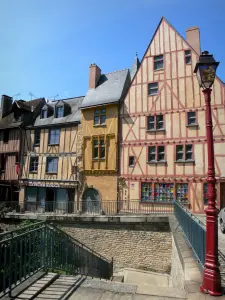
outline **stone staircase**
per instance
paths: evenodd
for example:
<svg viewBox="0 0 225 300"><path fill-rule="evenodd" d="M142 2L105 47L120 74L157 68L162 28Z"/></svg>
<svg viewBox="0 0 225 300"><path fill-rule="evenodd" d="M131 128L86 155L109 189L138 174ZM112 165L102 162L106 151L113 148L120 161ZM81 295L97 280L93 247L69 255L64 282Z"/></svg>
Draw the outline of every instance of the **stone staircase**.
<svg viewBox="0 0 225 300"><path fill-rule="evenodd" d="M14 298L19 300L32 299L49 300L53 299L64 300L68 299L73 300L124 300L137 300L139 299L144 300L153 299L157 300L168 299L187 299L187 294L184 290L180 290L167 287L161 287L154 285L143 284L137 285L113 281L109 281L89 278L83 277L79 275L75 276L71 276L61 275L49 272L48 274L43 274L41 278L39 278L31 284L19 292Z"/></svg>

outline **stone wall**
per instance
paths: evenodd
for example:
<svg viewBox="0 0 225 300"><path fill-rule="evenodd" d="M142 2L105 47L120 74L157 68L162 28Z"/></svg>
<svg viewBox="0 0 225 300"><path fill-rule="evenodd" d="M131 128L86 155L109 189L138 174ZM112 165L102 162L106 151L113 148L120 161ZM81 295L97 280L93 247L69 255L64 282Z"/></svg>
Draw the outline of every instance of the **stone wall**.
<svg viewBox="0 0 225 300"><path fill-rule="evenodd" d="M172 237L172 257L171 276L171 285L175 288L180 288L184 289L184 272L180 259L176 245L174 239L174 237Z"/></svg>
<svg viewBox="0 0 225 300"><path fill-rule="evenodd" d="M143 225L138 225L126 224L122 225L106 224L71 224L63 225L62 228L64 230L73 237L110 260L113 256L114 262L114 266L116 270L121 268L128 267L162 273L170 273L171 263L172 239L169 224L165 222L159 222L157 223L150 223Z"/></svg>

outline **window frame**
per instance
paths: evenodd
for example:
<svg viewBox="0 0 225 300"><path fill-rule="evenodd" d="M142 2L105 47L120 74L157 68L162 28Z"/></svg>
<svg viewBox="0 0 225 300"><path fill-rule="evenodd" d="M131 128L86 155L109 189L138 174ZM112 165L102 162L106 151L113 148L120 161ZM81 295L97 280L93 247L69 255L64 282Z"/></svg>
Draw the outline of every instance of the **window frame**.
<svg viewBox="0 0 225 300"><path fill-rule="evenodd" d="M176 197L175 197L177 201L180 203L189 203L189 184L186 182L177 182L175 185L175 193ZM184 200L177 200L178 198L178 190L179 190L178 185L182 185L182 186L186 185L187 187L187 197L185 199L187 200L182 201ZM181 194L182 193L182 189L179 193ZM179 197L179 198L183 198L181 197ZM183 189L184 191L184 188Z"/></svg>
<svg viewBox="0 0 225 300"><path fill-rule="evenodd" d="M158 204L165 203L173 203L173 202L175 198L175 187L176 187L175 183L167 182L162 182L146 181L148 182L141 181L139 186L140 190L140 203L160 203ZM168 199L161 200L157 199L160 196L159 193L165 196L163 197ZM169 188L169 191L166 190L166 192L160 191L164 189L166 189ZM147 190L144 190L144 186L147 186ZM172 193L171 191L172 188Z"/></svg>
<svg viewBox="0 0 225 300"><path fill-rule="evenodd" d="M165 131L165 122L164 118L165 119L163 114L159 114L157 115L153 115L153 116L151 115L147 116L147 131L150 132L161 131ZM160 122L162 123L162 127L160 128L158 127L158 123ZM152 128L150 128L149 124L154 124L154 127ZM150 117L151 119L152 117L154 121L149 122ZM159 120L158 122L159 117L161 118L162 116L162 120Z"/></svg>
<svg viewBox="0 0 225 300"><path fill-rule="evenodd" d="M164 68L164 56L165 55L162 54L154 56L154 60L153 63L154 61L153 67L155 72L156 71L163 70ZM157 65L157 63L161 63L162 61L162 67L158 68L156 67Z"/></svg>
<svg viewBox="0 0 225 300"><path fill-rule="evenodd" d="M42 109L41 112L40 119L46 119L48 116L48 110L46 109ZM43 113L46 113L46 117L43 117Z"/></svg>
<svg viewBox="0 0 225 300"><path fill-rule="evenodd" d="M128 158L128 161L129 167L134 167L135 165L135 156L134 155L130 155ZM131 164L131 159L133 162L133 164Z"/></svg>
<svg viewBox="0 0 225 300"><path fill-rule="evenodd" d="M34 130L34 146L40 146L40 141L41 133L41 129L38 128ZM37 137L37 133L39 133L39 139L38 137L39 142L36 141Z"/></svg>
<svg viewBox="0 0 225 300"><path fill-rule="evenodd" d="M37 156L30 156L30 162L29 169L29 173L38 173L39 157ZM35 162L34 167L35 168L31 168L33 163Z"/></svg>
<svg viewBox="0 0 225 300"><path fill-rule="evenodd" d="M175 162L180 163L186 163L190 162L193 163L194 161L194 144L177 144L176 147L175 152L176 158ZM182 153L182 159L178 159L178 155L177 157L178 152L177 149L178 147L182 147L182 152L180 149L179 153ZM192 153L192 158L190 159L186 159L187 155L187 153ZM187 147L190 146L191 146L191 150L187 151Z"/></svg>
<svg viewBox="0 0 225 300"><path fill-rule="evenodd" d="M190 65L192 63L192 59L191 50L189 49L185 50L184 51L184 60L186 65ZM187 59L190 59L190 61L187 61Z"/></svg>
<svg viewBox="0 0 225 300"><path fill-rule="evenodd" d="M105 126L106 124L106 108L101 108L103 109L95 109L94 112L93 126ZM98 122L95 121L95 118L98 118ZM102 118L104 117L104 122L102 122Z"/></svg>
<svg viewBox="0 0 225 300"><path fill-rule="evenodd" d="M55 145L59 145L60 141L60 137L61 129L59 128L50 128L48 134L48 145L51 146ZM56 143L50 143L51 139L51 131L57 131L55 130L59 131L58 140L58 142ZM55 133L54 136L57 136Z"/></svg>
<svg viewBox="0 0 225 300"><path fill-rule="evenodd" d="M158 95L159 91L159 86L158 82L152 82L147 84L149 85L147 86L148 88L148 97L153 96L154 96ZM150 87L153 85L157 85L157 87ZM151 94L152 89L153 91L156 90L156 92L152 93Z"/></svg>
<svg viewBox="0 0 225 300"><path fill-rule="evenodd" d="M188 111L187 114L187 125L185 126L189 127L193 127L198 126L197 117L197 112L195 111ZM195 122L191 123L190 124L190 119L195 119ZM194 117L190 117L190 114L195 114L195 115Z"/></svg>
<svg viewBox="0 0 225 300"><path fill-rule="evenodd" d="M165 163L166 161L165 157L166 153L165 145L156 145L154 146L148 146L148 159L147 163ZM163 152L164 158L159 160L159 154L160 156ZM155 159L150 160L150 155L153 155L155 156ZM164 151L159 152L159 148L162 147L164 148ZM154 148L154 152L153 152L150 154L150 148Z"/></svg>
<svg viewBox="0 0 225 300"><path fill-rule="evenodd" d="M154 197L153 199L154 191L154 183L152 182L140 182L140 202L143 203L150 203L154 202ZM143 195L142 191L143 192L143 187L144 185L148 186L148 190L146 191L144 191L149 196L149 189L151 193L150 195L152 196L146 198L144 199Z"/></svg>
<svg viewBox="0 0 225 300"><path fill-rule="evenodd" d="M105 160L106 156L106 142L105 137L97 136L99 137L93 137L92 144L92 160L96 161L97 160ZM104 156L105 157L101 156L101 150L104 149ZM94 155L97 148L98 156L96 156Z"/></svg>
<svg viewBox="0 0 225 300"><path fill-rule="evenodd" d="M61 106L56 106L55 117L56 118L63 118L64 116L64 111L65 113L64 109L64 105L59 105ZM58 109L62 109L62 116L58 116Z"/></svg>
<svg viewBox="0 0 225 300"><path fill-rule="evenodd" d="M46 159L46 173L49 174L58 174L58 162L59 158L56 156L48 156ZM56 159L57 161L56 171L48 171L48 167L49 161L50 160L52 159Z"/></svg>

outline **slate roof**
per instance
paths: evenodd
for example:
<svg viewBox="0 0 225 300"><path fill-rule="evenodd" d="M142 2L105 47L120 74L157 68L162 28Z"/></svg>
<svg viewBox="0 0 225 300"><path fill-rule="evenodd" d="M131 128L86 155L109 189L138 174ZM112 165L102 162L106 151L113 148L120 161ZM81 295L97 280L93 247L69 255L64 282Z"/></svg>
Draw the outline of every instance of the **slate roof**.
<svg viewBox="0 0 225 300"><path fill-rule="evenodd" d="M61 99L57 101L52 101L47 103L47 106L51 108L51 114L48 118L42 119L41 120L40 113L38 116L35 121L34 126L35 127L48 126L62 124L72 123L76 123L80 122L81 116L79 107L82 103L84 96L80 96L82 97L78 97L66 99ZM69 114L64 117L60 118L55 118L54 114L55 110L55 107L59 101L62 101L71 107L71 111Z"/></svg>
<svg viewBox="0 0 225 300"><path fill-rule="evenodd" d="M140 66L140 62L137 56L136 56L134 60L133 64L130 71L131 80L133 79Z"/></svg>
<svg viewBox="0 0 225 300"><path fill-rule="evenodd" d="M44 98L39 98L31 101L17 100L13 102L12 106L7 115L0 120L0 127L1 129L6 128L14 128L20 126L31 124L33 123L35 119L37 114L40 110L42 105L46 102ZM15 116L17 115L18 117Z"/></svg>
<svg viewBox="0 0 225 300"><path fill-rule="evenodd" d="M80 107L81 109L93 106L101 105L105 104L114 103L120 101L124 91L124 87L126 83L128 76L130 77L128 68L123 70L117 71L111 73L103 74L101 75L96 87L96 88L93 89L89 89Z"/></svg>

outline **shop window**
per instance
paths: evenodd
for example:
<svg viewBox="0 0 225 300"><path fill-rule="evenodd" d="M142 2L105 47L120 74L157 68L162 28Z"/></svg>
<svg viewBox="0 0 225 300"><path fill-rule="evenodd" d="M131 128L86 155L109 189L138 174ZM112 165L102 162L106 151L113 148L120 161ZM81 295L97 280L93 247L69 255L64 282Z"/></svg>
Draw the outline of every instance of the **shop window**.
<svg viewBox="0 0 225 300"><path fill-rule="evenodd" d="M129 156L129 167L133 167L135 164L135 160L134 156Z"/></svg>
<svg viewBox="0 0 225 300"><path fill-rule="evenodd" d="M152 183L141 183L141 201L146 202L144 201L148 202L151 202L152 200Z"/></svg>
<svg viewBox="0 0 225 300"><path fill-rule="evenodd" d="M176 199L177 201L182 203L183 202L188 202L188 184L186 183L180 183L176 185Z"/></svg>
<svg viewBox="0 0 225 300"><path fill-rule="evenodd" d="M105 108L103 109L96 109L94 112L94 123L95 127L97 125L104 125L106 121L106 110Z"/></svg>
<svg viewBox="0 0 225 300"><path fill-rule="evenodd" d="M35 173L37 173L38 169L38 157L30 157L30 172Z"/></svg>
<svg viewBox="0 0 225 300"><path fill-rule="evenodd" d="M58 106L60 107L56 107L56 118L60 118L64 117L64 107L62 106Z"/></svg>
<svg viewBox="0 0 225 300"><path fill-rule="evenodd" d="M40 136L41 130L39 129L35 129L34 134L34 146L36 146L40 145Z"/></svg>
<svg viewBox="0 0 225 300"><path fill-rule="evenodd" d="M3 141L4 143L8 143L9 139L9 129L4 129L3 132Z"/></svg>
<svg viewBox="0 0 225 300"><path fill-rule="evenodd" d="M196 112L188 112L187 115L188 123L189 127L191 125L196 125L197 124L196 119Z"/></svg>
<svg viewBox="0 0 225 300"><path fill-rule="evenodd" d="M193 161L193 148L191 144L187 144L189 145L177 145L176 148L176 161L182 161L180 162L184 161L182 162L188 161L186 162L191 161Z"/></svg>
<svg viewBox="0 0 225 300"><path fill-rule="evenodd" d="M154 200L157 202L172 202L174 199L174 185L169 183L157 183L156 185L155 183Z"/></svg>
<svg viewBox="0 0 225 300"><path fill-rule="evenodd" d="M27 187L26 190L26 200L29 202L36 202L37 196L37 187Z"/></svg>
<svg viewBox="0 0 225 300"><path fill-rule="evenodd" d="M164 128L164 119L163 115L158 115L154 116L148 116L147 119L147 130L163 130Z"/></svg>
<svg viewBox="0 0 225 300"><path fill-rule="evenodd" d="M163 146L151 146L149 147L148 148L148 162L156 162L165 161L165 147Z"/></svg>
<svg viewBox="0 0 225 300"><path fill-rule="evenodd" d="M190 64L191 62L191 51L189 50L185 50L185 62L186 64Z"/></svg>
<svg viewBox="0 0 225 300"><path fill-rule="evenodd" d="M59 144L60 134L60 129L50 129L49 132L49 145L57 145Z"/></svg>
<svg viewBox="0 0 225 300"><path fill-rule="evenodd" d="M49 157L47 158L46 171L48 173L52 173L56 174L58 170L58 157Z"/></svg>
<svg viewBox="0 0 225 300"><path fill-rule="evenodd" d="M159 70L164 68L163 57L163 55L157 55L159 56L155 56L154 59L154 70Z"/></svg>
<svg viewBox="0 0 225 300"><path fill-rule="evenodd" d="M158 94L158 82L154 82L156 83L149 83L148 86L148 96L153 96Z"/></svg>

